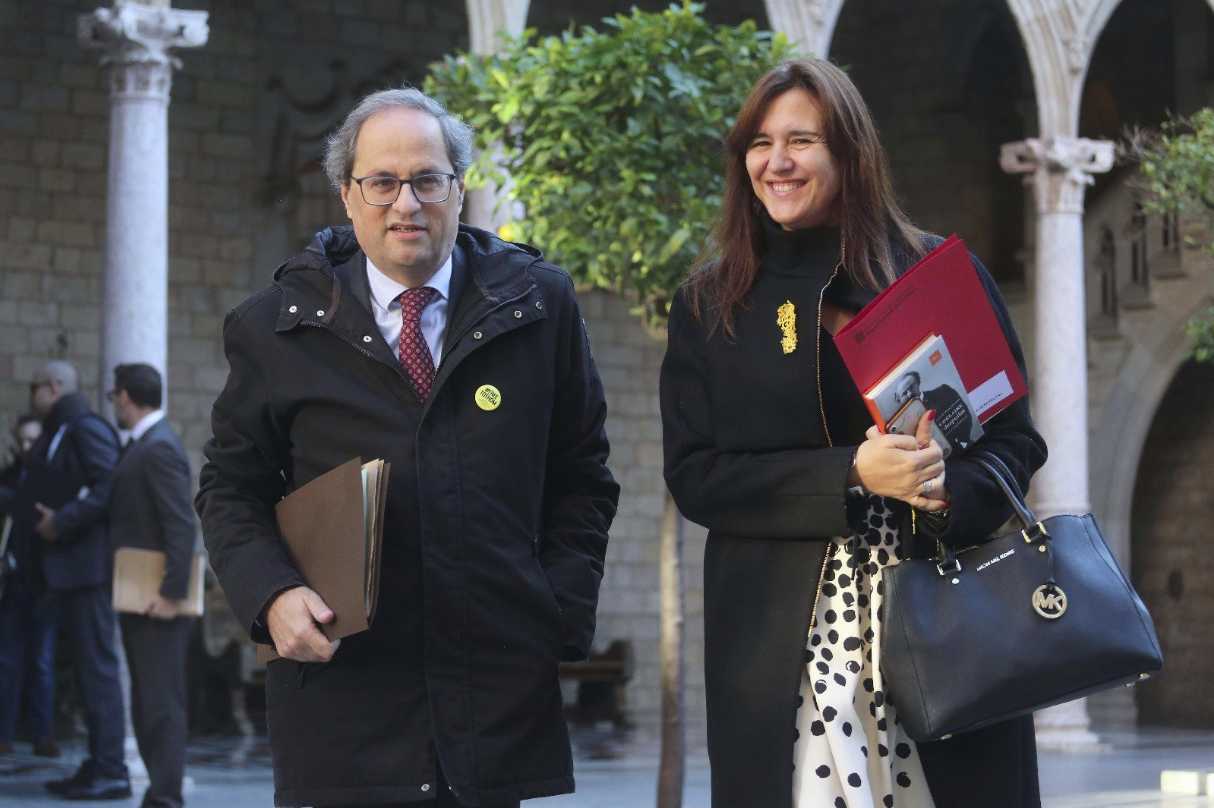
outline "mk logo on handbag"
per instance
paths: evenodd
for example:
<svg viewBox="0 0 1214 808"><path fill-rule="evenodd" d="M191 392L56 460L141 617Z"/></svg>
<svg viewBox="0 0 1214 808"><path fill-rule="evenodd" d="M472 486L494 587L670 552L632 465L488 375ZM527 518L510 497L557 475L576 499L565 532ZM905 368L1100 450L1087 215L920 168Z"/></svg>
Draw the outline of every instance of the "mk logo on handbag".
<svg viewBox="0 0 1214 808"><path fill-rule="evenodd" d="M1032 598L1032 604L1035 611L1044 618L1051 619L1056 619L1064 614L1067 608L1067 598L1064 591L1055 584L1047 583L1035 589Z"/></svg>

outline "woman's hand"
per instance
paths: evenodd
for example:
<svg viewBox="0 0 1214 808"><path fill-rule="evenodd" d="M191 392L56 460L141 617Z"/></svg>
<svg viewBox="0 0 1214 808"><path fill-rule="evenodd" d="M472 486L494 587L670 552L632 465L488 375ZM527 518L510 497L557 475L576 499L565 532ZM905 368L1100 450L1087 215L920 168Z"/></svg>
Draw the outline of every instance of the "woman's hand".
<svg viewBox="0 0 1214 808"><path fill-rule="evenodd" d="M855 472L859 483L872 493L901 500L919 509L927 511L939 511L947 508L947 492L945 486L945 467L942 450L931 436L931 419L935 412L926 414L920 419L915 436L881 433L875 425L866 432L866 440L859 446L856 457ZM925 492L925 487L930 487L930 493ZM932 485L924 486L930 480Z"/></svg>

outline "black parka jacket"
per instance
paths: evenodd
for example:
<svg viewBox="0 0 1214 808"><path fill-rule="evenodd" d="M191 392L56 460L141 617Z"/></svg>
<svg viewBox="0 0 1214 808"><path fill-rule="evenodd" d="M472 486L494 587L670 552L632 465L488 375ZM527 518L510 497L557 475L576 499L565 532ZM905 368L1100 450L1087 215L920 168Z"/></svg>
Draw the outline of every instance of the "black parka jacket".
<svg viewBox="0 0 1214 808"><path fill-rule="evenodd" d="M619 489L606 467L605 401L570 278L536 253L461 224L457 240L444 348L429 401L423 409L370 313L364 258L349 227L325 230L303 253L280 267L273 283L228 314L223 337L232 372L215 406L197 504L212 565L240 622L260 641L269 641L258 617L277 591L303 582L276 535L272 506L281 496L354 457L391 461L379 603L371 630L345 639L330 663L311 665L281 659L268 665L267 706L278 805L375 804L432 799L437 761L460 801L469 806L557 794L573 789L571 754L556 676L561 658L585 658L590 648L608 529L615 512ZM496 410L478 407L475 393L487 384L500 392Z"/></svg>
<svg viewBox="0 0 1214 808"><path fill-rule="evenodd" d="M763 446L756 439L764 413L755 404L756 380L746 372L763 364L756 353L771 346L728 341L721 331L712 334L693 316L681 289L673 302L660 388L667 484L682 514L709 529L704 568L705 670L713 808L789 808L792 803L794 723L805 648L829 539L850 534L845 480L853 453L871 420L856 418L865 412L828 335L820 335L820 374L844 383L846 390L821 388L821 401L805 401L804 419L824 419L830 442L819 445ZM1026 808L1039 804L1031 717L918 747L937 808ZM990 534L1012 515L1008 501L975 465L958 452L946 464L951 499L949 527L942 540L964 546ZM1045 460L1045 443L1033 427L1026 396L986 422L981 445L1004 459L1025 491L1031 475ZM1026 379L1023 354L1003 300L993 279L975 258L978 271L1014 357ZM825 298L858 306L871 302L875 294L852 288L840 271L826 287ZM919 534L913 539L916 555L931 553L935 538ZM801 336L813 351L811 337L821 320L812 320ZM910 537L909 507L897 510ZM821 300L821 282L805 296ZM924 246L933 249L941 240L932 236ZM914 262L903 256L899 273Z"/></svg>

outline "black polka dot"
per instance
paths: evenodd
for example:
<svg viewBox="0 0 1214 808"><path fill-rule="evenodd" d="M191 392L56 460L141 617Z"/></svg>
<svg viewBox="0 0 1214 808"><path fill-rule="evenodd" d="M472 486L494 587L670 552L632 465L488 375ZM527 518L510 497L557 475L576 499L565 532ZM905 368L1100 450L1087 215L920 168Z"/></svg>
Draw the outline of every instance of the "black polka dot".
<svg viewBox="0 0 1214 808"><path fill-rule="evenodd" d="M889 752L887 747L883 744L878 744L878 753L880 757L888 757Z"/></svg>
<svg viewBox="0 0 1214 808"><path fill-rule="evenodd" d="M857 788L861 785L862 781L860 777L857 773L852 773L848 775L847 781L853 788Z"/></svg>
<svg viewBox="0 0 1214 808"><path fill-rule="evenodd" d="M811 663L815 659L815 655L814 650L806 649L804 662L807 664Z"/></svg>
<svg viewBox="0 0 1214 808"><path fill-rule="evenodd" d="M883 797L883 805L887 808L893 808L894 804L894 800L892 795L887 795Z"/></svg>
<svg viewBox="0 0 1214 808"><path fill-rule="evenodd" d="M833 584L824 584L822 588L822 593L828 597L833 597L838 593L837 587Z"/></svg>
<svg viewBox="0 0 1214 808"><path fill-rule="evenodd" d="M909 745L905 743L898 743L895 748L895 752L899 758L905 759L909 757L911 753L911 749Z"/></svg>
<svg viewBox="0 0 1214 808"><path fill-rule="evenodd" d="M833 660L833 653L830 648L825 647L821 649L821 653L824 659L828 661ZM828 672L824 670L821 672L825 673Z"/></svg>
<svg viewBox="0 0 1214 808"><path fill-rule="evenodd" d="M819 720L814 720L811 724L810 730L812 735L817 736L822 736L825 732L825 727L823 722Z"/></svg>
<svg viewBox="0 0 1214 808"><path fill-rule="evenodd" d="M798 695L797 700L797 708L800 709L804 704L804 699L802 695Z"/></svg>
<svg viewBox="0 0 1214 808"><path fill-rule="evenodd" d="M866 678L863 683L865 690L869 692L873 692L874 686L873 679L869 678Z"/></svg>
<svg viewBox="0 0 1214 808"><path fill-rule="evenodd" d="M845 667L850 673L857 674L861 672L861 666L856 661L852 660L847 662Z"/></svg>
<svg viewBox="0 0 1214 808"><path fill-rule="evenodd" d="M866 745L862 745L861 747L861 751L864 757L867 758L868 754L868 749Z"/></svg>
<svg viewBox="0 0 1214 808"><path fill-rule="evenodd" d="M869 597L865 594L861 593L857 599L857 603L860 608L867 608L869 604Z"/></svg>
<svg viewBox="0 0 1214 808"><path fill-rule="evenodd" d="M836 797L834 804L834 808L847 808L847 804L843 797Z"/></svg>
<svg viewBox="0 0 1214 808"><path fill-rule="evenodd" d="M829 672L829 667L826 662L822 661L816 662L816 668L818 672L824 675Z"/></svg>
<svg viewBox="0 0 1214 808"><path fill-rule="evenodd" d="M896 780L899 786L906 788L911 785L911 780L905 772L902 772L897 775Z"/></svg>
<svg viewBox="0 0 1214 808"><path fill-rule="evenodd" d="M832 610L827 610L824 616L825 621L827 624L831 624L835 623L838 617L836 613Z"/></svg>
<svg viewBox="0 0 1214 808"><path fill-rule="evenodd" d="M815 634L811 637L810 644L815 647L821 644L822 638L820 634Z"/></svg>
<svg viewBox="0 0 1214 808"><path fill-rule="evenodd" d="M845 574L840 574L838 577L838 581L840 585L845 587L850 586L851 582L851 578Z"/></svg>
<svg viewBox="0 0 1214 808"><path fill-rule="evenodd" d="M857 616L855 610L851 609L848 609L843 612L843 618L845 622L854 622Z"/></svg>
<svg viewBox="0 0 1214 808"><path fill-rule="evenodd" d="M831 771L829 767L825 765L821 765L814 771L820 778L826 778L830 776Z"/></svg>
<svg viewBox="0 0 1214 808"><path fill-rule="evenodd" d="M821 694L825 692L827 688L827 683L823 680L818 680L815 684L814 689L816 693Z"/></svg>
<svg viewBox="0 0 1214 808"><path fill-rule="evenodd" d="M880 549L877 554L877 560L879 565L884 566L888 564L889 560L889 556L888 552L884 549Z"/></svg>
<svg viewBox="0 0 1214 808"><path fill-rule="evenodd" d="M849 737L852 733L852 725L848 722L844 722L841 728L845 736Z"/></svg>
<svg viewBox="0 0 1214 808"><path fill-rule="evenodd" d="M834 681L841 686L846 686L846 678L837 672L833 677Z"/></svg>
<svg viewBox="0 0 1214 808"><path fill-rule="evenodd" d="M887 719L883 717L878 720L876 725L879 731L887 731Z"/></svg>
<svg viewBox="0 0 1214 808"><path fill-rule="evenodd" d="M852 651L858 650L861 645L860 639L856 637L848 637L844 639L843 646L845 650Z"/></svg>
<svg viewBox="0 0 1214 808"><path fill-rule="evenodd" d="M845 605L850 606L854 605L856 599L854 595L850 592L845 592L841 595Z"/></svg>
<svg viewBox="0 0 1214 808"><path fill-rule="evenodd" d="M839 635L837 631L833 629L828 631L827 637L828 641L832 644L837 644L839 640Z"/></svg>
<svg viewBox="0 0 1214 808"><path fill-rule="evenodd" d="M882 691L879 690L874 693L874 702L877 707L883 706L885 699L884 695Z"/></svg>
<svg viewBox="0 0 1214 808"><path fill-rule="evenodd" d="M832 722L837 715L837 710L831 706L827 706L822 712L823 719L827 722Z"/></svg>
<svg viewBox="0 0 1214 808"><path fill-rule="evenodd" d="M800 734L799 729L794 728L794 741L799 741L800 737Z"/></svg>
<svg viewBox="0 0 1214 808"><path fill-rule="evenodd" d="M829 569L836 571L842 569L842 562L837 559L833 559L829 565Z"/></svg>

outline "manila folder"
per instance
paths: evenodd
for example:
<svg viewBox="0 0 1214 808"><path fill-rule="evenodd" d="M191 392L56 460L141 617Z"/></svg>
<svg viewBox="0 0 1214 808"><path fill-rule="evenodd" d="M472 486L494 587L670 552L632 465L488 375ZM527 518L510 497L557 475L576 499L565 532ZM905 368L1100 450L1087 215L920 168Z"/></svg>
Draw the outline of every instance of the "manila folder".
<svg viewBox="0 0 1214 808"><path fill-rule="evenodd" d="M113 609L118 612L145 614L148 606L159 592L164 579L166 560L165 553L157 550L123 547L115 550L113 584ZM179 616L202 616L203 610L202 567L204 555L198 552L192 559L186 597L178 603L177 612Z"/></svg>
<svg viewBox="0 0 1214 808"><path fill-rule="evenodd" d="M319 627L331 641L369 629L377 599L385 495L390 464L382 460L374 460L364 464L356 458L306 483L284 498L275 507L279 530L291 557L306 584L318 594L334 614L334 620ZM278 657L268 646L259 646L259 660L268 661Z"/></svg>

